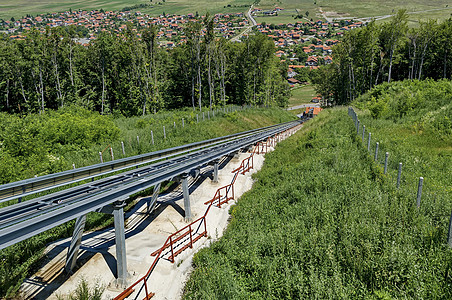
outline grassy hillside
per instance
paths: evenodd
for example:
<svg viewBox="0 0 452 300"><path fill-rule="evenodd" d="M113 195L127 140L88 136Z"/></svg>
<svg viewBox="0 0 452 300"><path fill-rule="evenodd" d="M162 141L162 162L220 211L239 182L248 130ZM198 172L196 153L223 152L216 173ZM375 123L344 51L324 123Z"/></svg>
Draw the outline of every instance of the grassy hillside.
<svg viewBox="0 0 452 300"><path fill-rule="evenodd" d="M375 163L361 141L345 108L325 110L315 119L306 124L296 135L280 144L274 152L267 154L264 168L254 177L257 181L251 191L245 194L231 210L232 220L223 238L195 255L194 262L195 269L186 286L184 299L386 299L399 298L450 299L452 295L452 251L446 244L449 217L452 206L452 190L450 184L452 157L449 152L427 152L428 145L420 150L430 154L430 160L411 165L410 172L426 176L421 208L415 207L416 192L409 188L409 176L405 177L401 187L397 190L394 177L383 174L381 163ZM395 133L380 142L395 156L418 160L405 150L416 147L422 139L408 139L402 144L390 142ZM396 133L398 123L386 123L386 132L372 127L373 133L384 135L392 128ZM426 172L426 164L434 161L442 162L443 167L437 166ZM433 148L442 143L438 137L433 136ZM433 181L442 176L446 178L442 181Z"/></svg>
<svg viewBox="0 0 452 300"><path fill-rule="evenodd" d="M2 0L0 4L0 18L8 20L13 16L16 18L24 16L28 14L34 15L42 13L67 11L68 9L76 10L80 9L87 10L99 9L120 11L125 7L129 7L142 4L149 4L153 7L141 8L137 10L158 15L164 12L167 14L181 14L194 13L197 11L201 14L208 12L214 13L221 12L244 12L247 8L242 5L250 6L253 1L249 0L220 0L216 1L200 0L193 1L185 0L151 0L129 0L107 1L80 0L75 2L68 0L55 0L45 1L41 0L33 1L19 0L15 1L11 0Z"/></svg>
<svg viewBox="0 0 452 300"><path fill-rule="evenodd" d="M409 13L418 12L411 15L410 20L415 22L419 19L444 19L450 17L452 11L449 1L443 0L424 1L420 0L412 0L405 2L396 2L389 0L371 1L351 0L347 1L333 0L319 0L315 1L309 0L282 0L278 1L266 0L260 0L258 6L264 9L269 9L277 6L285 8L277 17L258 17L258 22L274 23L275 24L293 22L293 17L299 13L304 15L309 10L309 18L317 19L322 18L320 8L330 17L346 18L353 17L366 17L388 15L400 9L407 9ZM90 10L94 9L115 10L120 10L126 7L143 4L150 4L154 7L142 8L138 9L143 12L158 15L164 13L168 14L207 13L242 12L246 11L248 6L256 1L250 0L219 0L215 1L201 0L151 0L139 0L133 1L129 0L107 1L80 0L75 2L67 0L36 1L16 0L3 0L0 4L0 18L9 20L13 16L17 18L28 14L35 15L40 13L65 11L71 9L75 10L79 9Z"/></svg>
<svg viewBox="0 0 452 300"><path fill-rule="evenodd" d="M200 115L200 123L196 123L196 114L189 110L183 110L131 118L116 118L100 115L78 108L66 108L55 112L48 112L44 115L30 115L22 119L16 116L0 114L0 157L2 161L0 165L0 175L3 181L24 177L31 174L30 171L42 170L40 175L53 171L57 171L71 168L74 161L77 167L99 162L99 152L109 144L113 146L115 158L122 158L120 141L124 141L127 156L148 152L270 125L295 119L292 114L278 108L260 109L252 109L222 114L208 120L206 110L204 122ZM0 298L13 296L25 277L30 274L39 262L46 244L60 238L71 236L73 231L73 221L72 221L0 251ZM87 219L87 230L112 225L112 216L92 212ZM162 125L166 126L167 140L163 139ZM151 144L151 130L154 131L155 146ZM181 126L181 117L185 117L185 128ZM111 160L107 150L104 160ZM140 138L140 145L136 140L137 134ZM178 127L172 127L175 121Z"/></svg>
<svg viewBox="0 0 452 300"><path fill-rule="evenodd" d="M260 0L259 7L267 9L277 6L285 8L285 11L280 12L277 17L265 17L259 18L259 22L273 23L277 24L284 20L284 18L288 18L299 13L304 15L308 10L309 14L308 18L318 19L322 17L320 9L327 14L328 17L335 18L356 18L382 16L392 14L400 9L406 9L408 13L414 13L409 17L415 21L419 19L444 19L449 18L452 11L449 1L443 0L424 1L422 0L398 1L384 0L375 1L367 0L363 1L359 0L351 0L347 1L335 0L319 0L315 1L309 0L283 0L279 1L265 0Z"/></svg>

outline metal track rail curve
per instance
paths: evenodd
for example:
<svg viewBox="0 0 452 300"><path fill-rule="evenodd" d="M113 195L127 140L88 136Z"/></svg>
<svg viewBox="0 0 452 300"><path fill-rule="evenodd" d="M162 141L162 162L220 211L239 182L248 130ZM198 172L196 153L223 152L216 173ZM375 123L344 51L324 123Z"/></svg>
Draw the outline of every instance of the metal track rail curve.
<svg viewBox="0 0 452 300"><path fill-rule="evenodd" d="M211 143L211 147L206 147L184 155L174 157L122 173L40 197L0 209L0 250L90 212L98 210L114 202L126 200L130 196L145 189L205 165L210 162L249 146L290 128L296 125L300 121L295 121L269 127L251 134L235 135L239 138L230 138L227 142L217 143Z"/></svg>
<svg viewBox="0 0 452 300"><path fill-rule="evenodd" d="M23 180L2 185L0 185L0 203L20 198L71 184L120 171L141 165L148 164L157 160L184 154L195 150L210 146L213 144L226 142L230 140L280 126L279 124L221 137L193 143L148 153L106 162L75 169Z"/></svg>

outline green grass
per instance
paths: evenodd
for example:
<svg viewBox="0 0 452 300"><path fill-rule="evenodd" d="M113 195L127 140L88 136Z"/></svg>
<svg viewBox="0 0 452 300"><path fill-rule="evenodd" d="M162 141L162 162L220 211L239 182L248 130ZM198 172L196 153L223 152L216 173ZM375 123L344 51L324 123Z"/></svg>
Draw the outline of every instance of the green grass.
<svg viewBox="0 0 452 300"><path fill-rule="evenodd" d="M200 123L196 123L196 114L189 110L182 110L162 113L141 117L112 119L111 117L105 117L109 122L113 122L120 132L116 139L97 144L89 145L75 151L67 151L63 153L53 153L53 155L59 156L62 163L63 169L70 169L73 162L78 167L84 166L100 162L98 153L108 145L113 147L116 159L122 158L120 141L125 141L126 155L130 156L216 137L287 121L295 119L293 115L279 108L259 108L223 114L217 114L215 118L208 120L206 111L204 122L200 116ZM0 251L0 297L13 297L24 278L35 270L42 258L42 253L46 245L51 242L72 235L74 222L71 221ZM95 213L89 213L86 226L87 231L112 225L112 216ZM155 146L151 144L151 130L154 131ZM163 125L166 126L167 140L163 139ZM135 197L131 197L127 210L131 208ZM181 117L185 117L185 128L181 126ZM107 152L103 161L111 160ZM68 121L73 119L65 114L64 119ZM60 146L54 145L53 149L64 149ZM137 134L140 138L140 145L136 140ZM177 122L177 126L174 130L173 121ZM0 128L4 128L4 124L0 123ZM31 157L37 157L33 153ZM86 117L92 118L91 114Z"/></svg>
<svg viewBox="0 0 452 300"><path fill-rule="evenodd" d="M298 105L302 104L311 103L312 98L316 96L316 94L313 85L303 85L303 86L296 88L295 88L291 90L292 94L289 100L289 107Z"/></svg>
<svg viewBox="0 0 452 300"><path fill-rule="evenodd" d="M140 4L154 4L153 8L140 9L140 11L153 15L168 14L184 14L197 12L202 15L207 12L214 13L225 13L244 12L248 9L241 5L252 5L253 0L220 0L216 1L200 0L171 0L165 1L153 0L152 3L146 0L128 0L106 1L82 0L75 1L63 0L51 0L47 1L39 0L34 1L18 0L3 0L0 4L0 18L8 20L13 16L17 18L28 14L35 15L40 13L65 11L71 9L75 10L80 9L90 10L94 9L115 10L120 10L125 7ZM337 17L366 17L392 14L394 9L405 9L409 12L443 8L450 3L445 0L424 1L420 0L413 0L405 2L396 2L389 0L374 1L368 0L364 1L356 0L345 1L335 0L318 0L315 5L313 0L288 0L274 1L262 0L258 7L268 9L277 6L285 8L277 17L259 17L256 21L277 24L298 21L293 19L292 15L296 15L296 8L303 15L309 10L309 19L323 19L319 10L320 6L324 11L337 13ZM423 19L432 18L445 19L451 17L452 9L443 10L411 15L411 19L416 22L419 17Z"/></svg>
<svg viewBox="0 0 452 300"><path fill-rule="evenodd" d="M319 7L325 12L333 12L337 14L333 17L368 17L392 14L399 9L407 9L408 12L429 10L434 9L445 9L440 11L428 12L411 15L412 19L417 20L419 15L424 20L429 18L446 19L450 17L452 12L450 1L444 0L436 0L430 1L416 0L404 1L382 0L377 1L367 0L351 0L347 1L335 0L317 0L315 5L313 0L290 0L274 1L262 0L259 6L264 9L268 9L277 6L284 8L293 12L294 9L299 9L300 13L304 15L306 11L309 11L309 18L316 20L320 18ZM285 14L283 11L279 14ZM445 5L449 5L448 9Z"/></svg>
<svg viewBox="0 0 452 300"><path fill-rule="evenodd" d="M253 189L245 194L231 210L232 218L223 238L197 253L194 258L195 269L185 288L184 299L414 299L450 299L452 295L452 250L446 244L448 221L452 205L451 191L442 191L426 188L421 209L416 209L415 196L405 185L397 191L393 178L383 174L380 164L375 164L358 137L345 108L324 111L294 136L278 145L275 151L267 154L264 166L256 175ZM444 168L435 172L444 175ZM393 145L393 151L397 152L397 145Z"/></svg>
<svg viewBox="0 0 452 300"><path fill-rule="evenodd" d="M243 12L248 9L244 7L234 7L234 6L249 5L253 2L250 0L220 0L216 1L200 0L193 1L189 0L169 0L164 2L160 0L153 0L152 3L147 0L124 0L108 1L80 0L76 1L62 0L53 0L45 1L41 0L33 1L19 0L15 1L11 0L2 0L0 4L0 18L9 20L13 16L17 18L28 14L35 15L40 13L65 11L70 9L75 10L81 9L88 10L96 9L113 10L117 11L129 6L140 4L153 4L154 8L144 9L140 9L140 11L153 14L158 15L164 12L167 14L183 14L199 12L199 14L225 12ZM223 8L229 4L233 7Z"/></svg>

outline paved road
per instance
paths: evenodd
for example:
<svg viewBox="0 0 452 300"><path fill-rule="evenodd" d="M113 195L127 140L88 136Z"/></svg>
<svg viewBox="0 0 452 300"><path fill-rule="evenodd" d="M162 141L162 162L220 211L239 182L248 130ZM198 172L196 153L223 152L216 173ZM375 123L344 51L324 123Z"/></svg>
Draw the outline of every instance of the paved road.
<svg viewBox="0 0 452 300"><path fill-rule="evenodd" d="M253 7L253 5L252 4L249 10L246 14L252 25L248 26L245 30L236 36L230 39L232 40L229 41L235 42L240 40L242 36L246 33L249 33L252 29L253 27L257 25L257 23L251 14Z"/></svg>

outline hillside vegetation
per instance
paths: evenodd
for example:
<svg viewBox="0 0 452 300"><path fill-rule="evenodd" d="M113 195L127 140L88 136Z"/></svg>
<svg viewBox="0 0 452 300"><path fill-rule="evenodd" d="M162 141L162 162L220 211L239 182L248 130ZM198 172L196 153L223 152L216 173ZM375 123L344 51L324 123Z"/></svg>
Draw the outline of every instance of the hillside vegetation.
<svg viewBox="0 0 452 300"><path fill-rule="evenodd" d="M451 79L452 73L452 18L443 21L431 20L421 22L417 28L408 28L408 15L406 11L400 11L385 24L368 23L365 27L349 31L345 34L342 42L334 48L333 63L319 68L312 77L313 82L318 84L317 91L339 104L349 103L379 84L410 79L424 80L429 78L437 80L444 79Z"/></svg>
<svg viewBox="0 0 452 300"><path fill-rule="evenodd" d="M139 154L252 129L292 120L294 116L283 110L275 108L265 108L249 109L227 113L217 113L216 117L208 119L206 110L204 121L196 122L196 114L189 110L175 111L141 117L115 119L110 116L101 116L97 113L78 108L66 108L40 115L32 115L22 118L12 115L0 114L0 157L2 161L0 165L0 178L3 183L32 176L70 169L73 162L78 167L100 162L98 153L109 144L113 147L116 159L122 157L120 141L125 141L126 156ZM0 298L14 296L23 279L35 270L42 258L42 252L48 243L72 235L74 222L72 221L0 251ZM112 216L98 213L89 213L85 229L89 230L112 225ZM167 139L164 141L162 126L166 126ZM151 129L154 133L155 145L151 144ZM106 151L104 159L111 160L110 155ZM185 118L185 128L181 124L181 118ZM140 138L140 145L136 139L137 134ZM1 202L0 206L8 205ZM174 122L178 122L175 129ZM129 208L134 204L130 203Z"/></svg>
<svg viewBox="0 0 452 300"><path fill-rule="evenodd" d="M396 188L393 164L389 174L384 175L381 160L374 161L344 108L325 110L315 119L309 122L293 137L279 144L276 150L266 155L265 166L255 176L256 182L252 190L244 195L231 210L232 220L223 237L208 248L201 250L194 258L195 269L186 286L184 299L390 299L395 298L450 299L452 295L452 251L447 245L448 222L452 205L451 172L452 158L450 146L443 137L427 130L420 132L412 126L423 117L421 108L413 107L411 112L395 118L373 119L369 111L358 112L361 122L371 129L385 151L390 151L390 161L404 163L403 181L399 189ZM386 97L391 100L401 90L417 92L411 86L423 86L419 90L447 89L447 82L406 82L383 86L373 94L377 102ZM416 207L416 183L417 175L425 178L421 207ZM438 100L432 111L441 113L442 101L446 103L450 93L443 93L441 99L426 99L427 104ZM372 93L359 100L362 108L372 103Z"/></svg>

